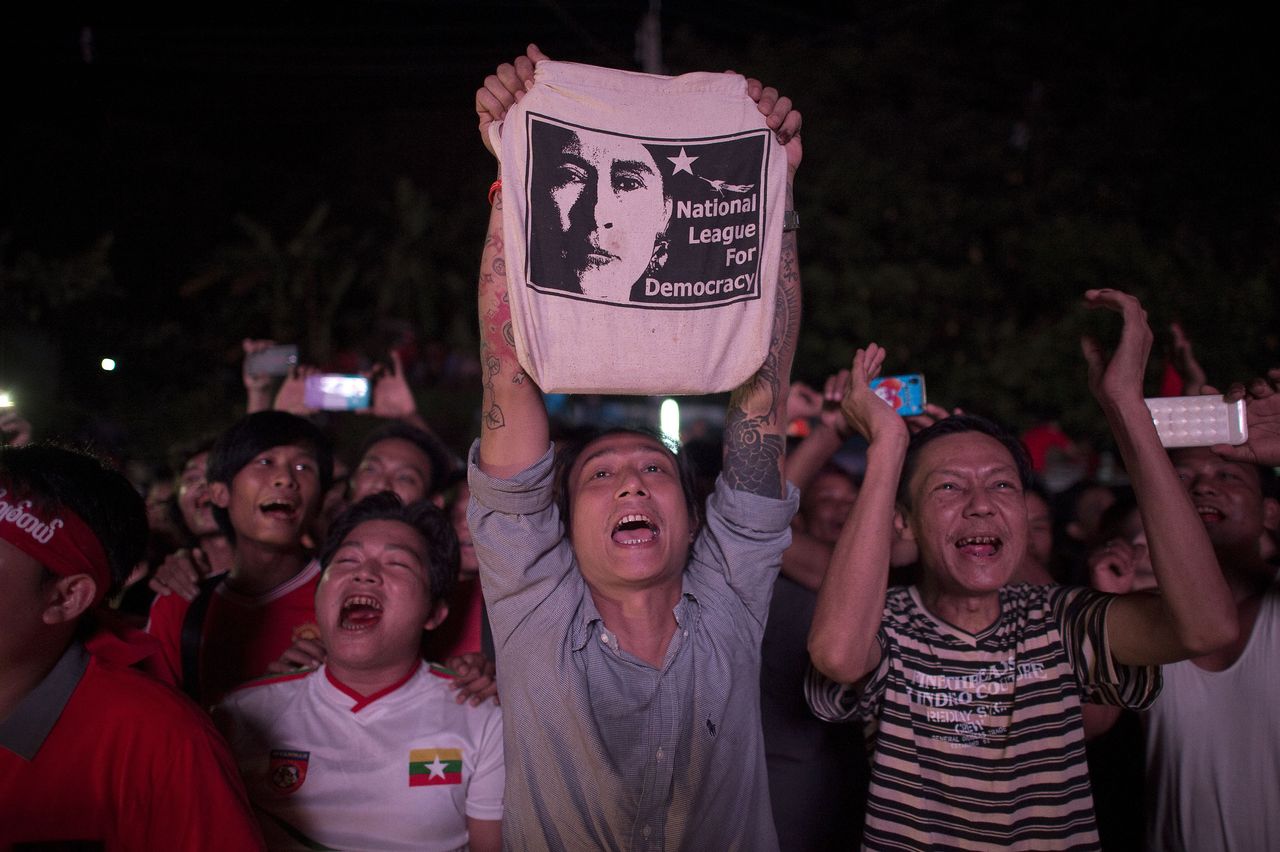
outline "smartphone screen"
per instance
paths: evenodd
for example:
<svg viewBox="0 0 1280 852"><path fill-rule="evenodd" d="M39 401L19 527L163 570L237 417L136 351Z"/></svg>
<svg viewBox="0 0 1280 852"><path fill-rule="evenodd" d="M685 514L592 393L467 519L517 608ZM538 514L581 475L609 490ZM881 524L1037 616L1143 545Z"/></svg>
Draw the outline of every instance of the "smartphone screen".
<svg viewBox="0 0 1280 852"><path fill-rule="evenodd" d="M357 375L331 374L307 376L304 391L304 403L309 408L323 410L355 410L368 408L371 402L370 383L366 377Z"/></svg>
<svg viewBox="0 0 1280 852"><path fill-rule="evenodd" d="M871 389L900 415L907 416L922 414L926 403L924 378L922 374L908 374L904 375L881 377L870 382Z"/></svg>

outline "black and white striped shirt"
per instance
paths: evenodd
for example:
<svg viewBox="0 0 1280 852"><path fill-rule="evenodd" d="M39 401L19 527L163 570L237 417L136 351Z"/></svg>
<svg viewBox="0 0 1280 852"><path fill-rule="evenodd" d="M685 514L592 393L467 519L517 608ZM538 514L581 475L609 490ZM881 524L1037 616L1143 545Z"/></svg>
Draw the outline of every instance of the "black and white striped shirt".
<svg viewBox="0 0 1280 852"><path fill-rule="evenodd" d="M881 663L860 692L810 671L805 694L814 712L823 720L862 720L874 752L864 843L867 849L1096 849L1098 842L1086 762L1080 706L1083 700L1139 708L1150 705L1160 690L1159 668L1116 666L1107 649L1104 627L1110 596L1082 588L1017 585L1000 590L1001 617L984 632L973 636L934 617L922 604L917 587L889 589L880 633Z"/></svg>

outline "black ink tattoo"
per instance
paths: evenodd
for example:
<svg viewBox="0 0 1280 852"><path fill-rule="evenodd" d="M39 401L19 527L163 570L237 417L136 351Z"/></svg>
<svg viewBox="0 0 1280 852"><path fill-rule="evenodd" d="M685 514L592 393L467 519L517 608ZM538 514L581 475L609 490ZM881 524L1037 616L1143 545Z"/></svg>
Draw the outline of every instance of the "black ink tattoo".
<svg viewBox="0 0 1280 852"><path fill-rule="evenodd" d="M723 473L726 484L735 489L778 498L783 495L782 464L785 443L782 434L762 431L762 426L766 418L749 418L739 409L730 409L726 419L725 432L725 453Z"/></svg>
<svg viewBox="0 0 1280 852"><path fill-rule="evenodd" d="M795 261L795 242L793 236L784 237L778 288L769 352L761 367L753 377L731 395L725 423L723 472L726 484L736 489L773 497L785 496L784 470L785 442L785 389L797 340L800 307L799 276Z"/></svg>

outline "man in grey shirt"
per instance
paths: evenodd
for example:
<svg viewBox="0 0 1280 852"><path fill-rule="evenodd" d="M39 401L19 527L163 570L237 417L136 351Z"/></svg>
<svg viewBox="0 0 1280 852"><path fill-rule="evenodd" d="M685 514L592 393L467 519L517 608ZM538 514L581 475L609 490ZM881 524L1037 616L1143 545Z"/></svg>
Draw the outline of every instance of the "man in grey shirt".
<svg viewBox="0 0 1280 852"><path fill-rule="evenodd" d="M555 471L541 392L520 368L512 344L499 199L491 215L479 286L484 391L482 437L471 453L469 516L497 651L508 767L503 842L514 849L776 849L763 757L758 690L760 647L769 598L798 498L783 482L785 403L801 312L794 232L784 233L774 328L768 358L755 376L732 394L726 419L723 472L701 523L678 460L659 440L640 432L612 431L583 445ZM543 55L532 45L527 54L488 77L476 97L482 135L522 95ZM801 158L800 117L778 93L750 80L748 90L788 155L787 209L793 209L792 182Z"/></svg>

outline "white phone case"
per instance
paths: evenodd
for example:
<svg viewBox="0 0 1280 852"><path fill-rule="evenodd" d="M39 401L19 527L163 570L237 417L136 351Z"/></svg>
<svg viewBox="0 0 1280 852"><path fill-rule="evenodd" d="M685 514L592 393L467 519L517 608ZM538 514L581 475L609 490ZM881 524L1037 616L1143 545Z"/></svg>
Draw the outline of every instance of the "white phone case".
<svg viewBox="0 0 1280 852"><path fill-rule="evenodd" d="M1146 398L1145 402L1150 410L1162 444L1165 448L1208 446L1219 444L1238 445L1247 441L1246 407L1243 400L1228 404L1218 395Z"/></svg>

